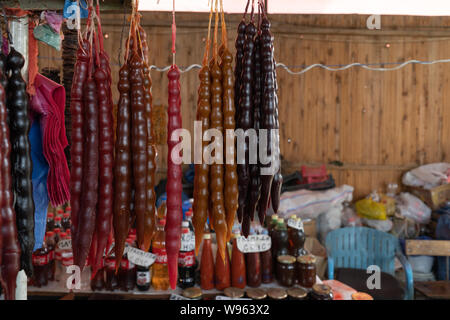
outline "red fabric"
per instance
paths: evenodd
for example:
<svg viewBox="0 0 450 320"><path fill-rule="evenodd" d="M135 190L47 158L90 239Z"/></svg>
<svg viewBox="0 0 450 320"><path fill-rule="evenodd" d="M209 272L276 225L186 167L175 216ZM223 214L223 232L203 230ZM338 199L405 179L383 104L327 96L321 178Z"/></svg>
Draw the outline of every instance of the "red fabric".
<svg viewBox="0 0 450 320"><path fill-rule="evenodd" d="M36 92L31 101L31 107L32 111L40 115L41 127L43 131L43 149L44 155L49 165L49 170L47 184L49 199L53 206L59 206L69 201L70 199L69 185L70 181L70 175L64 150L68 145L65 130L64 112L65 104L65 91L64 87L37 73L34 82Z"/></svg>
<svg viewBox="0 0 450 320"><path fill-rule="evenodd" d="M29 28L28 37L29 35L28 44L28 80L27 91L32 97L35 93L34 81L38 72L38 48L37 41L34 36L33 31L36 25L36 21L29 21Z"/></svg>
<svg viewBox="0 0 450 320"><path fill-rule="evenodd" d="M27 15L31 12L29 11L25 11L20 8L5 8L5 10L6 14L11 16L22 17Z"/></svg>

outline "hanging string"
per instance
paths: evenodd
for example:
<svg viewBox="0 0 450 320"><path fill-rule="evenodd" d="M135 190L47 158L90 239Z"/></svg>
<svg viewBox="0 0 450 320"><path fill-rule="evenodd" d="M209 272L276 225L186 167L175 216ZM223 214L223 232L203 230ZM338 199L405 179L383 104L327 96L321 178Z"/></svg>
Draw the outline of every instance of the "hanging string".
<svg viewBox="0 0 450 320"><path fill-rule="evenodd" d="M206 41L206 46L204 55L202 63L205 66L207 66L209 58L210 45L211 43L210 38L211 30L211 26L213 11L213 2L211 1L210 3L211 5L209 19L208 29L208 33Z"/></svg>
<svg viewBox="0 0 450 320"><path fill-rule="evenodd" d="M172 20L172 59L173 57L172 65L174 66L176 63L176 30L175 11L175 0L173 0Z"/></svg>
<svg viewBox="0 0 450 320"><path fill-rule="evenodd" d="M242 20L245 20L246 18L246 14L247 16L248 9L250 2L250 0L247 0L247 2L243 16Z"/></svg>
<svg viewBox="0 0 450 320"><path fill-rule="evenodd" d="M130 21L130 28L129 33L126 44L125 58L124 56L125 61L128 61L129 53L129 42L131 38L133 30L134 30L134 23L136 7L136 1L134 0L132 2L132 11Z"/></svg>
<svg viewBox="0 0 450 320"><path fill-rule="evenodd" d="M221 18L222 22L221 26L222 32L222 44L226 50L228 47L228 43L227 38L228 40L227 33L225 18L223 7L223 0L220 0Z"/></svg>
<svg viewBox="0 0 450 320"><path fill-rule="evenodd" d="M218 51L218 46L217 42L218 34L218 20L219 16L218 11L218 0L215 0L215 26L214 30L213 49L213 59L216 60Z"/></svg>

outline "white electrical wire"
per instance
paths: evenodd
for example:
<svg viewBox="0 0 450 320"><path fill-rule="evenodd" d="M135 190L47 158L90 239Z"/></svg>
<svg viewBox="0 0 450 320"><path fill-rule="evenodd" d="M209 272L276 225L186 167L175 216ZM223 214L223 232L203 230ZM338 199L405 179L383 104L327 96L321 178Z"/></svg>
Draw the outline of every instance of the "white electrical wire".
<svg viewBox="0 0 450 320"><path fill-rule="evenodd" d="M184 69L180 69L180 72L183 73L188 72L193 69L196 68L201 69L202 67L201 65L197 64L193 64ZM160 72L165 72L169 70L171 66L168 66L161 68L154 65L149 66L150 70L154 70Z"/></svg>

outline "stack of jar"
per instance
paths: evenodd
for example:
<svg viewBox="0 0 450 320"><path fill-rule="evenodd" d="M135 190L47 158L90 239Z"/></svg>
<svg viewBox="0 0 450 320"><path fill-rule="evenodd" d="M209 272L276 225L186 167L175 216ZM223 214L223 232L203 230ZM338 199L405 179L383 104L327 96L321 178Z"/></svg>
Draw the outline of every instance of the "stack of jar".
<svg viewBox="0 0 450 320"><path fill-rule="evenodd" d="M299 218L294 215L290 217L290 221L293 221L292 225L287 225L283 218L279 218L277 215L273 215L268 227L272 240L272 250L273 262L276 267L276 277L279 284L286 287L290 287L296 284L302 287L311 288L315 284L316 278L316 260L314 256L308 254L304 247L306 237Z"/></svg>

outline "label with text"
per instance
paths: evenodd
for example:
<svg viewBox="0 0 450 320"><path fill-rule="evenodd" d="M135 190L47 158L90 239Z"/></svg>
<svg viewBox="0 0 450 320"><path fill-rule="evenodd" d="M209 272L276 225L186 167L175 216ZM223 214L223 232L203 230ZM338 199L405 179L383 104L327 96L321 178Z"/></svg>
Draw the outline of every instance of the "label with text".
<svg viewBox="0 0 450 320"><path fill-rule="evenodd" d="M238 237L237 240L237 246L240 251L244 253L249 253L264 252L270 249L271 247L271 240L270 236L266 235L251 235L246 238L242 236Z"/></svg>
<svg viewBox="0 0 450 320"><path fill-rule="evenodd" d="M295 229L304 231L304 228L302 220L298 219L293 219L289 218L287 223L288 227L294 228Z"/></svg>
<svg viewBox="0 0 450 320"><path fill-rule="evenodd" d="M156 255L152 253L148 252L146 252L137 248L136 248L128 246L126 248L126 253L128 258L133 264L145 267L148 267L153 264L156 260Z"/></svg>

